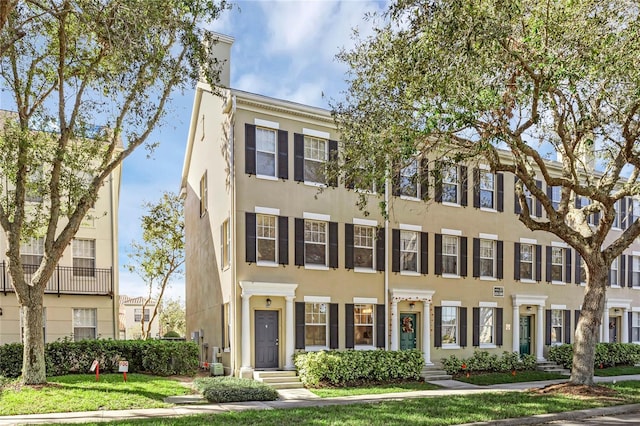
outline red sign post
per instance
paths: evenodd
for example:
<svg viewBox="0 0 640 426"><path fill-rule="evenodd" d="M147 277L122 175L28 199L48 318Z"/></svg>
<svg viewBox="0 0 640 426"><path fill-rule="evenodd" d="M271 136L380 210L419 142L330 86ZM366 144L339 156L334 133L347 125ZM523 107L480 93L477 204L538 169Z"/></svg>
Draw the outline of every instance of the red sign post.
<svg viewBox="0 0 640 426"><path fill-rule="evenodd" d="M91 371L95 371L96 377L96 381L99 381L99 364L97 359L95 359L92 364L90 370Z"/></svg>
<svg viewBox="0 0 640 426"><path fill-rule="evenodd" d="M129 362L125 360L121 360L120 362L119 360L119 369L118 371L123 373L123 378L125 382L127 381L128 363Z"/></svg>

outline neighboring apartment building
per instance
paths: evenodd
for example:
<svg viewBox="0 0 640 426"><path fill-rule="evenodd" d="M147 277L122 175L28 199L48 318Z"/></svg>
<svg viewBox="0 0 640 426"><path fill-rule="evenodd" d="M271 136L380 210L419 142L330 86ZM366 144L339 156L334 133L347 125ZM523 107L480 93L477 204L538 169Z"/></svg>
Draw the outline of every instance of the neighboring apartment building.
<svg viewBox="0 0 640 426"><path fill-rule="evenodd" d="M121 177L121 167L112 172L99 192L98 199L84 220L78 232L65 251L46 288L44 299L44 329L45 343L67 338L78 340L89 338L118 338L118 254L117 250L119 197ZM22 342L22 313L11 282L6 254L8 243L3 232L0 238L0 344ZM44 253L43 239L34 238L22 245L21 255L27 276L35 271ZM29 202L40 202L35 198Z"/></svg>
<svg viewBox="0 0 640 426"><path fill-rule="evenodd" d="M147 330L156 305L156 301L151 299L145 308L143 306L146 298L141 296L137 297L131 297L124 295L120 295L120 339L138 339L142 338L142 326L144 323L144 329ZM149 338L157 338L161 337L160 322L160 318L158 314L151 322L151 326L149 334Z"/></svg>
<svg viewBox="0 0 640 426"><path fill-rule="evenodd" d="M215 97L204 83L196 91L182 179L182 194L185 200L187 333L200 344L202 361L222 361L226 374L249 376L254 369L293 369L292 356L296 350L349 349L420 349L427 365L449 355L470 356L475 349L529 353L544 361L548 346L572 341L584 289L584 270L575 251L551 234L529 231L518 220L519 205L515 196L513 175L490 172L487 167L468 165L444 166L442 183L434 183L426 174L426 160L417 160L403 169L393 186L388 222L376 209L379 188L360 189L371 191L371 213L368 217L356 207L357 193L342 182L326 182L322 171L326 160L337 150L339 137L329 111L236 90L226 90L226 98ZM640 342L640 244L635 243L613 264L600 341ZM615 228L622 229L640 214L639 200L623 199ZM222 37L216 48L228 59L232 39ZM535 199L530 206L538 214L544 214ZM228 68L221 83L230 84Z"/></svg>

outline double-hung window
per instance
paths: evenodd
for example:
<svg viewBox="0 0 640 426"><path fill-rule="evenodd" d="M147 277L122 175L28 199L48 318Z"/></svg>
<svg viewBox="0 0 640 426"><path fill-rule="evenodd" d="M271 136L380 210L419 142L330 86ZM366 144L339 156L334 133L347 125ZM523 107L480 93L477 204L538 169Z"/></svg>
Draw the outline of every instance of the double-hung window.
<svg viewBox="0 0 640 426"><path fill-rule="evenodd" d="M74 341L79 341L85 339L95 339L97 335L96 328L97 330L97 310L94 308L81 308L77 309L73 309L73 331Z"/></svg>
<svg viewBox="0 0 640 426"><path fill-rule="evenodd" d="M261 214L256 214L256 234L257 262L276 263L277 261L277 217L273 215Z"/></svg>
<svg viewBox="0 0 640 426"><path fill-rule="evenodd" d="M495 180L495 174L490 171L486 170L479 170L480 207L482 208L491 209L496 209L496 201Z"/></svg>
<svg viewBox="0 0 640 426"><path fill-rule="evenodd" d="M563 335L564 325L563 327L564 319L564 311L560 309L552 309L551 314L551 344L562 344L564 340L563 339Z"/></svg>
<svg viewBox="0 0 640 426"><path fill-rule="evenodd" d="M447 165L442 170L442 201L447 203L458 204L460 203L460 184L459 167L456 165Z"/></svg>
<svg viewBox="0 0 640 426"><path fill-rule="evenodd" d="M277 157L277 147L276 138L277 134L276 130L268 129L260 127L256 127L256 175L261 176L276 177L277 165L276 167Z"/></svg>
<svg viewBox="0 0 640 426"><path fill-rule="evenodd" d="M95 240L91 239L74 239L72 244L73 254L73 276L91 277L95 277Z"/></svg>
<svg viewBox="0 0 640 426"><path fill-rule="evenodd" d="M616 258L612 260L611 266L609 272L609 284L612 286L618 286L620 285L619 278L619 258Z"/></svg>
<svg viewBox="0 0 640 426"><path fill-rule="evenodd" d="M552 246L550 249L551 260L550 265L551 269L550 278L551 282L564 282L565 278L565 267L566 269L565 260L565 252L566 248Z"/></svg>
<svg viewBox="0 0 640 426"><path fill-rule="evenodd" d="M614 219L612 224L612 228L620 229L621 227L621 202L622 201L618 200L614 203L614 208L615 212Z"/></svg>
<svg viewBox="0 0 640 426"><path fill-rule="evenodd" d="M324 184L326 182L325 175L325 167L328 155L328 145L327 140L305 135L304 138L304 181L307 182Z"/></svg>
<svg viewBox="0 0 640 426"><path fill-rule="evenodd" d="M27 240L22 242L20 248L20 258L26 273L33 273L40 264L44 256L44 237L32 237Z"/></svg>
<svg viewBox="0 0 640 426"><path fill-rule="evenodd" d="M134 311L134 322L140 322L142 321L143 313L143 309L141 308L135 308ZM150 309L145 307L144 312L144 321L147 322L150 320Z"/></svg>
<svg viewBox="0 0 640 426"><path fill-rule="evenodd" d="M561 199L561 190L562 188L558 186L554 186L552 187L551 188L551 195L551 203L553 207L556 211L558 210Z"/></svg>
<svg viewBox="0 0 640 426"><path fill-rule="evenodd" d="M419 231L400 230L400 267L402 272L418 272L418 247Z"/></svg>
<svg viewBox="0 0 640 426"><path fill-rule="evenodd" d="M314 220L305 219L304 224L304 251L305 265L318 265L327 266L327 222Z"/></svg>
<svg viewBox="0 0 640 426"><path fill-rule="evenodd" d="M523 280L534 280L534 258L535 248L533 244L528 244L520 243L520 278Z"/></svg>
<svg viewBox="0 0 640 426"><path fill-rule="evenodd" d="M354 225L354 267L372 269L374 268L374 250L375 228L371 226Z"/></svg>
<svg viewBox="0 0 640 426"><path fill-rule="evenodd" d="M358 346L374 346L374 305L370 304L354 304L354 343Z"/></svg>
<svg viewBox="0 0 640 426"><path fill-rule="evenodd" d="M496 241L492 240L484 239L480 239L480 250L479 254L480 270L480 277L496 277Z"/></svg>
<svg viewBox="0 0 640 426"><path fill-rule="evenodd" d="M305 347L327 347L328 319L328 307L327 303L305 303Z"/></svg>
<svg viewBox="0 0 640 426"><path fill-rule="evenodd" d="M631 282L627 285L634 288L640 288L640 256L634 255L629 257L631 263L629 266L631 269Z"/></svg>
<svg viewBox="0 0 640 426"><path fill-rule="evenodd" d="M458 311L458 307L452 306L443 306L441 313L441 341L443 345L459 345L459 332L458 328L459 324Z"/></svg>
<svg viewBox="0 0 640 426"><path fill-rule="evenodd" d="M448 235L442 235L442 274L459 275L459 237Z"/></svg>
<svg viewBox="0 0 640 426"><path fill-rule="evenodd" d="M631 341L631 342L638 343L640 342L640 312L632 312L631 337L630 335Z"/></svg>
<svg viewBox="0 0 640 426"><path fill-rule="evenodd" d="M401 196L416 198L419 196L419 187L418 160L414 157L406 166L401 169L400 176L400 192Z"/></svg>
<svg viewBox="0 0 640 426"><path fill-rule="evenodd" d="M479 338L479 343L482 345L486 345L495 344L495 316L494 314L495 308L491 307L480 307Z"/></svg>

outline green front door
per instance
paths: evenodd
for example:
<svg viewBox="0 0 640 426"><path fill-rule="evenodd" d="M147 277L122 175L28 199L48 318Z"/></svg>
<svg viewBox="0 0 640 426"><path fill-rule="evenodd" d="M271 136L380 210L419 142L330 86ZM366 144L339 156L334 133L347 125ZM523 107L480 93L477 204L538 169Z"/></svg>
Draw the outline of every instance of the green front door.
<svg viewBox="0 0 640 426"><path fill-rule="evenodd" d="M520 354L531 354L531 316L521 316L519 320L519 325L520 351L519 349Z"/></svg>
<svg viewBox="0 0 640 426"><path fill-rule="evenodd" d="M410 313L401 313L400 316L400 327L401 331L400 336L400 350L412 349L416 349L416 314Z"/></svg>

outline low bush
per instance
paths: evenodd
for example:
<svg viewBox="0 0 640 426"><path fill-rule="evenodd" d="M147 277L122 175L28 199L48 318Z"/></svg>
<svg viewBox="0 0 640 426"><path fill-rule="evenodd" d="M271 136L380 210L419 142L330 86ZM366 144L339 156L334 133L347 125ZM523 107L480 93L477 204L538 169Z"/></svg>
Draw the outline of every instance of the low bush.
<svg viewBox="0 0 640 426"><path fill-rule="evenodd" d="M484 351L475 351L472 357L464 359L456 357L455 355L442 359L443 368L451 375L457 375L466 372L508 372L515 371L535 370L536 364L535 356L531 355L520 356L518 353L505 351L501 356Z"/></svg>
<svg viewBox="0 0 640 426"><path fill-rule="evenodd" d="M416 350L390 351L376 350L362 351L348 350L339 351L299 352L294 355L294 362L301 380L305 386L314 387L324 384L344 386L366 382L389 382L401 380L418 380L424 363L423 352Z"/></svg>
<svg viewBox="0 0 640 426"><path fill-rule="evenodd" d="M210 402L221 403L251 401L270 401L278 399L278 393L275 389L264 383L249 379L230 377L208 377L204 378L199 378L194 381L194 387Z"/></svg>
<svg viewBox="0 0 640 426"><path fill-rule="evenodd" d="M630 365L634 365L640 362L640 346L632 343L597 343L594 361L594 368ZM572 369L573 355L573 344L564 344L557 346L553 346L549 348L548 359L568 369Z"/></svg>
<svg viewBox="0 0 640 426"><path fill-rule="evenodd" d="M147 372L158 376L179 375L195 375L198 368L198 348L194 342L150 340L84 340L77 342L67 339L60 341L45 344L45 361L48 376L55 376L73 373L88 373L94 358L99 361L101 371L106 373L113 372L118 372L118 364L120 360L128 360L130 373ZM17 377L21 374L23 345L15 343L0 346L0 374L9 377Z"/></svg>

